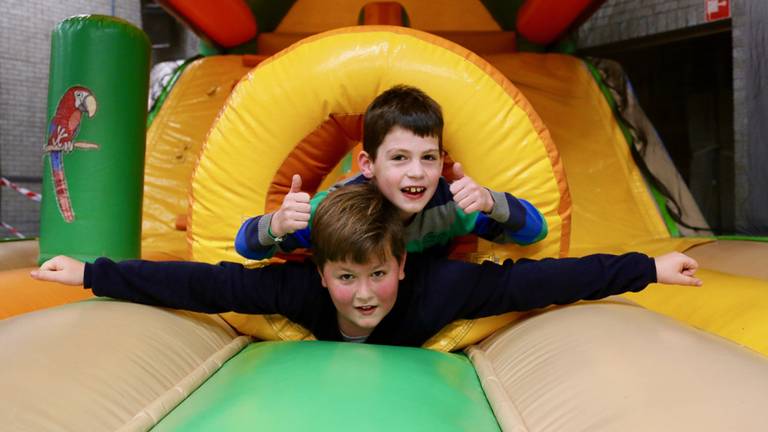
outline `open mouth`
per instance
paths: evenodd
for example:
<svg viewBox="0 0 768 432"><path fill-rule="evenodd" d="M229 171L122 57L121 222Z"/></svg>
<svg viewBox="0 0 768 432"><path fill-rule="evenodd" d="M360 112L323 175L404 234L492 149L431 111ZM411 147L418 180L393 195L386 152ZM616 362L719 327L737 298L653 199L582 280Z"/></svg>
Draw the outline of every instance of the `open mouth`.
<svg viewBox="0 0 768 432"><path fill-rule="evenodd" d="M361 314L365 315L369 315L373 314L377 307L378 306L365 305L367 306L361 306L355 307Z"/></svg>
<svg viewBox="0 0 768 432"><path fill-rule="evenodd" d="M407 195L412 196L418 196L422 194L426 191L426 187L416 186L412 186L408 187L405 187L401 189L401 193L402 192Z"/></svg>

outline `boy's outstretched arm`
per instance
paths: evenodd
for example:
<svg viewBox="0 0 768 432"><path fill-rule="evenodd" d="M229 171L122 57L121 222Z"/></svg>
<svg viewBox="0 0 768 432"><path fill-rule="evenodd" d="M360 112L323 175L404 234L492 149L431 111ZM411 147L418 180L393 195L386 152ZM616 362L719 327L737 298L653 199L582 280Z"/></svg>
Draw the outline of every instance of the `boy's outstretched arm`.
<svg viewBox="0 0 768 432"><path fill-rule="evenodd" d="M285 196L279 211L251 218L244 222L237 234L235 241L235 249L242 256L252 259L264 259L271 258L279 251L288 252L299 247L309 247L308 226L311 214L311 203L309 194L301 191L301 177L296 173L292 178L292 183L289 191Z"/></svg>
<svg viewBox="0 0 768 432"><path fill-rule="evenodd" d="M313 295L323 289L312 289L321 286L317 272L312 264L278 264L255 269L246 269L240 264L223 262L216 265L193 262L155 262L139 260L130 260L117 263L107 258L98 258L93 264L86 264L65 256L58 256L48 261L30 275L36 279L74 285L81 285L92 290L94 294L144 304L209 313L232 311L247 313L275 313L290 314L314 300Z"/></svg>
<svg viewBox="0 0 768 432"><path fill-rule="evenodd" d="M597 254L579 258L506 261L501 265L487 262L480 265L468 263L445 261L433 261L429 274L434 278L438 279L436 283L443 288L440 293L445 302L442 309L449 310L459 304L462 310L452 312L453 316L464 318L474 318L514 311L523 311L545 307L555 304L567 304L582 300L595 300L618 294L641 291L650 283L658 282L664 284L701 285L701 281L693 276L697 265L694 259L678 253L665 255L655 259L640 253L630 253L622 255Z"/></svg>
<svg viewBox="0 0 768 432"><path fill-rule="evenodd" d="M548 230L547 223L540 211L528 201L515 197L510 194L492 191L480 185L464 174L461 164L457 162L453 166L455 180L449 187L457 206L466 213L479 211L477 219L472 232L482 238L497 243L516 243L522 245L535 243L546 237Z"/></svg>

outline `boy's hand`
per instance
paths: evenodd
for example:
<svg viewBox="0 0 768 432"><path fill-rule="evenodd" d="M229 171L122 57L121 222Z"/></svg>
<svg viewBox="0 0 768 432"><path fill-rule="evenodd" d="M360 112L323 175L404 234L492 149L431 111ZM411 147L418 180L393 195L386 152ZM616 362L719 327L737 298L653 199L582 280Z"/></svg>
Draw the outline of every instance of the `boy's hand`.
<svg viewBox="0 0 768 432"><path fill-rule="evenodd" d="M270 231L275 237L279 237L307 227L310 219L310 198L309 194L301 191L301 187L302 181L300 175L294 173L289 193L284 198L280 209L273 215L270 226Z"/></svg>
<svg viewBox="0 0 768 432"><path fill-rule="evenodd" d="M44 262L38 270L33 270L30 274L31 277L38 280L56 282L69 285L82 285L83 283L85 264L77 260L64 256L57 256L45 262Z"/></svg>
<svg viewBox="0 0 768 432"><path fill-rule="evenodd" d="M698 268L698 263L692 258L684 254L677 252L673 252L654 258L656 267L657 279L657 283L697 286L701 286L703 281L693 276Z"/></svg>
<svg viewBox="0 0 768 432"><path fill-rule="evenodd" d="M469 177L465 176L460 163L456 162L453 166L454 175L456 179L450 186L450 190L453 195L453 199L464 212L468 214L477 211L482 211L489 214L492 211L494 203L493 199L489 191L485 188L479 185Z"/></svg>

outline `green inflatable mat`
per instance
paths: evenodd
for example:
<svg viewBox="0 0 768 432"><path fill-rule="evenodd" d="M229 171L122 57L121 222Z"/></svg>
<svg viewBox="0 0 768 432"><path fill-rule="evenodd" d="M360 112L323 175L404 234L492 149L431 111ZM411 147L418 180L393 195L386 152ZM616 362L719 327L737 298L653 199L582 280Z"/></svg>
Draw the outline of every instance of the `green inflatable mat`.
<svg viewBox="0 0 768 432"><path fill-rule="evenodd" d="M157 424L153 431L340 431L353 430L376 431L498 431L499 427L484 394L472 364L465 356L414 348L311 341L307 342L261 342L252 344L230 360L202 386Z"/></svg>

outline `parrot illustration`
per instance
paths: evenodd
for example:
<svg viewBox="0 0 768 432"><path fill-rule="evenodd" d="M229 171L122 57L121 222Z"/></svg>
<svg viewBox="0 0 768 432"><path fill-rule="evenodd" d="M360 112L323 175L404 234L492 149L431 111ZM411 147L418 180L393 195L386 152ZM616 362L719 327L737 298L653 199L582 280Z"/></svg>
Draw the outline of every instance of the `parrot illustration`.
<svg viewBox="0 0 768 432"><path fill-rule="evenodd" d="M98 149L98 144L79 142L75 141L79 131L84 114L87 114L89 118L94 116L97 108L96 98L88 88L81 86L73 86L68 89L61 98L49 125L47 142L44 147L44 152L49 153L57 205L61 214L66 222L70 223L76 218L71 202L64 169L64 154L69 153L76 148L85 149Z"/></svg>

